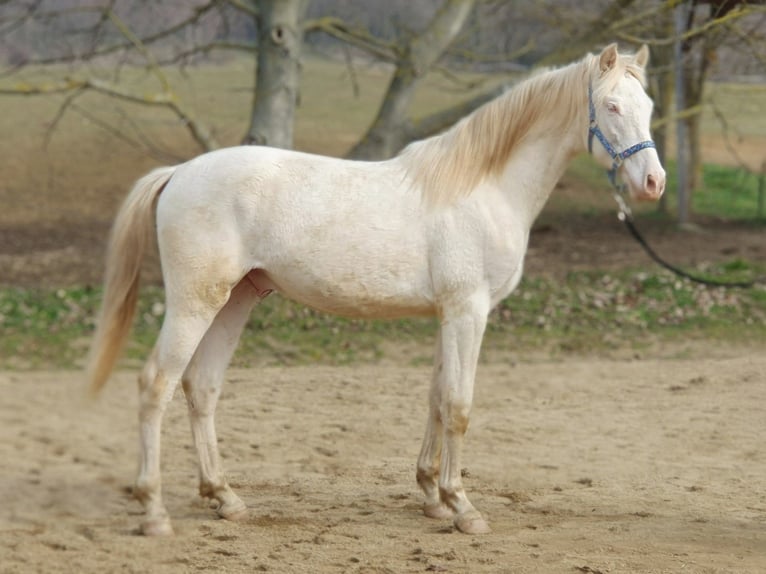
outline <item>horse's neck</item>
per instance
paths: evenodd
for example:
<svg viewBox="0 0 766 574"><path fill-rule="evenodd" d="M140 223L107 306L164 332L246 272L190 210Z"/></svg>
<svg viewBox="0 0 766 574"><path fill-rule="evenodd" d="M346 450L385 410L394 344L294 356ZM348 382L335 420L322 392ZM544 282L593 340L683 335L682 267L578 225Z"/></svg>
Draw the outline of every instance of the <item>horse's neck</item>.
<svg viewBox="0 0 766 574"><path fill-rule="evenodd" d="M500 182L501 189L513 206L515 213L523 218L530 227L539 214L554 188L574 156L584 150L584 140L579 131L579 126L575 125L564 130L550 129L538 137L529 137L519 145L519 149L512 155L503 172Z"/></svg>

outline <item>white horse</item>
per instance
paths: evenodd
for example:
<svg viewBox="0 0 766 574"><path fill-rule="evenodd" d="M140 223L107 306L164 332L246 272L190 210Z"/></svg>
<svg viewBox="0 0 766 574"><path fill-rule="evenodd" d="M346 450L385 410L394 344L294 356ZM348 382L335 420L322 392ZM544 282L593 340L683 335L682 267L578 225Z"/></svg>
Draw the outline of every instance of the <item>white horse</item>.
<svg viewBox="0 0 766 574"><path fill-rule="evenodd" d="M461 479L461 451L471 409L476 365L489 311L519 284L531 225L572 157L586 150L594 132L602 143L591 150L596 160L618 173L635 198L656 199L663 193L665 174L648 135L653 103L644 91L645 46L634 55L619 54L614 44L597 55L534 77L480 108L442 134L410 145L397 157L383 162L356 162L264 147L236 147L207 153L179 166L158 168L137 182L116 218L108 250L104 300L89 362L90 387L95 393L105 384L130 329L138 291L140 266L155 223L166 293L166 317L154 349L140 376L140 468L134 493L146 508L141 530L147 535L172 534L171 522L161 499L160 432L162 416L179 382L184 388L199 462L201 495L218 500L218 515L233 520L246 515L246 506L226 483L218 450L213 416L226 369L252 307L273 291L321 311L356 317L383 318L433 314L440 320L426 432L417 464L417 481L425 495L424 513L431 518L453 517L458 530L469 533L488 532L488 524L467 498Z"/></svg>

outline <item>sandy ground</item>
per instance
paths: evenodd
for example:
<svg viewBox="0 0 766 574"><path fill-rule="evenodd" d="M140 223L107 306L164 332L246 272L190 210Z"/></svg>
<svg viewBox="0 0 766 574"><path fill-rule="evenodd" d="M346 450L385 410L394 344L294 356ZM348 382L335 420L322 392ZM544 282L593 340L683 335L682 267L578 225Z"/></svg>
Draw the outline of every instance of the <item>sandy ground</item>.
<svg viewBox="0 0 766 574"><path fill-rule="evenodd" d="M422 367L376 366L232 370L218 412L219 435L230 482L251 508L251 516L240 524L220 520L196 494L196 470L182 393L178 392L165 418L163 454L165 496L177 535L170 539L149 539L136 535L141 510L130 494L137 454L135 373L118 373L95 405L83 403L78 373L0 373L0 454L2 461L0 532L0 572L335 572L394 573L417 572L761 573L766 571L766 417L766 353L749 350L725 352L712 348L687 358L618 360L581 358L557 362L544 360L516 363L499 355L481 366L465 462L465 482L474 503L487 515L494 532L486 536L457 534L450 522L423 518L413 472L423 430L429 369Z"/></svg>

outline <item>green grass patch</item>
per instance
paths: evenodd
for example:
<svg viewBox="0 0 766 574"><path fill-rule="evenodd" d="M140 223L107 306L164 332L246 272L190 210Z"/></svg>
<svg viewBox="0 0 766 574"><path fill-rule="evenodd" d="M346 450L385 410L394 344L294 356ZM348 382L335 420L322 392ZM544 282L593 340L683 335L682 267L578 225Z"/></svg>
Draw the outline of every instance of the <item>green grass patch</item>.
<svg viewBox="0 0 766 574"><path fill-rule="evenodd" d="M703 168L703 187L694 192L692 202L694 213L720 217L726 219L746 220L755 219L766 220L763 203L763 199L759 205L759 193L766 194L766 182L759 181L763 175L753 173L741 168L737 169L707 163ZM671 172L673 184L677 175ZM670 190L675 190L677 186L672 186Z"/></svg>
<svg viewBox="0 0 766 574"><path fill-rule="evenodd" d="M625 271L610 273L591 271L571 273L564 280L529 278L491 313L485 344L489 349L544 350L548 352L589 353L647 345L647 341L682 342L692 338L716 338L731 343L766 343L766 284L750 289L711 288L680 279L667 272ZM264 301L252 314L234 361L235 365L270 364L342 364L376 361L385 358L420 362L429 358L437 322L432 319L388 321L349 320L322 314L274 296ZM0 289L0 369L49 368L80 368L94 329L94 318L100 299L100 290L76 288L51 290ZM143 289L134 327L122 366L136 366L145 359L154 343L164 315L163 291L155 286ZM766 268L740 259L695 270L710 277L739 280L766 273Z"/></svg>
<svg viewBox="0 0 766 574"><path fill-rule="evenodd" d="M680 278L668 272L623 271L611 273L589 271L572 273L562 282L539 278L524 281L516 292L500 304L493 314L489 327L490 332L509 332L519 339L523 346L546 344L548 348L574 352L640 347L648 341L682 342L690 337L724 339L728 342L766 341L766 283L750 289L731 289L709 287ZM738 260L712 267L708 266L696 270L698 275L729 281L749 279L764 273L764 267Z"/></svg>

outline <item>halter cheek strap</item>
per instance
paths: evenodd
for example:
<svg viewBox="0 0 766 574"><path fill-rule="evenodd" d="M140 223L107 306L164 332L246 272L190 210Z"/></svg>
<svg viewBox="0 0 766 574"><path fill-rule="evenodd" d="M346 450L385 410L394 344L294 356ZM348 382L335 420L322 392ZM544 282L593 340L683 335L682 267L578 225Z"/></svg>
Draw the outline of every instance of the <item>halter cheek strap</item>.
<svg viewBox="0 0 766 574"><path fill-rule="evenodd" d="M613 163L611 169L607 173L610 183L615 187L619 187L616 181L617 171L625 159L646 148L656 148L655 143L651 140L647 140L633 145L620 152L616 151L597 124L595 106L593 102L592 87L589 83L588 93L589 105L589 121L588 150L592 155L592 148L593 136L596 136L612 159Z"/></svg>

